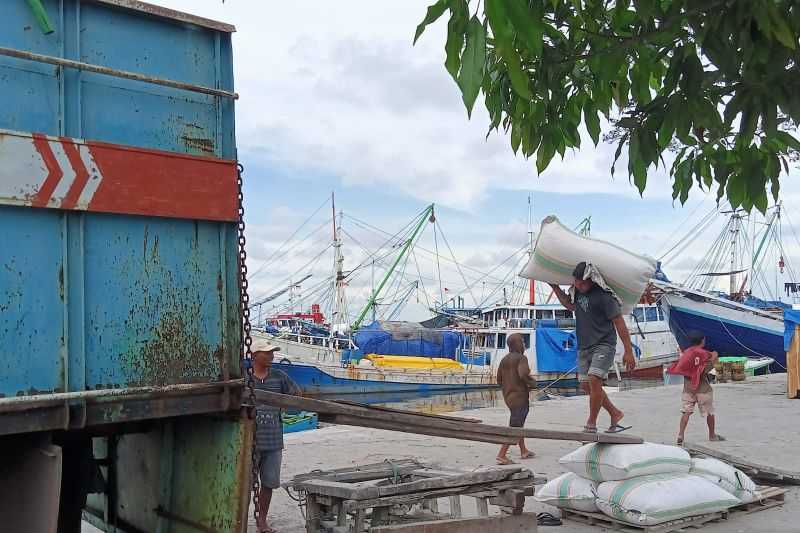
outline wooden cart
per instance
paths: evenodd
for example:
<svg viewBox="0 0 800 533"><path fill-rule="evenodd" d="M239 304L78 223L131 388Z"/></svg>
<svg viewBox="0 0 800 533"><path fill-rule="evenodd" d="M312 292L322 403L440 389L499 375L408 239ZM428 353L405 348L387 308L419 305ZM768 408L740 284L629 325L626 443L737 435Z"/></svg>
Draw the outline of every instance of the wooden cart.
<svg viewBox="0 0 800 533"><path fill-rule="evenodd" d="M442 469L412 460L398 460L356 467L300 475L285 484L286 488L298 494L299 500L305 504L306 529L308 533L350 533L402 531L462 531L473 528L486 528L485 521L491 520L491 529L496 533L526 530L535 531L536 521L533 515L522 515L526 497L533 495L535 485L545 483L545 479L518 465L487 467L472 471ZM478 517L466 518L461 508L462 497L474 498ZM440 512L439 501L446 498L449 504L447 513ZM498 506L501 512L490 518L489 505Z"/></svg>

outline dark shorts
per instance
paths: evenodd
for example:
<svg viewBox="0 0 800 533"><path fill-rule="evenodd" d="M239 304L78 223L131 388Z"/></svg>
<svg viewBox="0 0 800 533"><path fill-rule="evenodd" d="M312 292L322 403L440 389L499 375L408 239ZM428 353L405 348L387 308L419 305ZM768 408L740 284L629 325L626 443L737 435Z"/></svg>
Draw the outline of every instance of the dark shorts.
<svg viewBox="0 0 800 533"><path fill-rule="evenodd" d="M529 405L525 405L525 406L517 408L512 408L510 416L509 425L511 427L523 427L524 425L530 409Z"/></svg>
<svg viewBox="0 0 800 533"><path fill-rule="evenodd" d="M595 376L605 380L613 365L615 357L616 347L604 344L599 344L578 351L577 363L579 382L585 382L589 381L589 376Z"/></svg>
<svg viewBox="0 0 800 533"><path fill-rule="evenodd" d="M260 482L261 486L268 489L276 489L280 487L280 481L282 457L282 449L263 451L258 451L258 467Z"/></svg>

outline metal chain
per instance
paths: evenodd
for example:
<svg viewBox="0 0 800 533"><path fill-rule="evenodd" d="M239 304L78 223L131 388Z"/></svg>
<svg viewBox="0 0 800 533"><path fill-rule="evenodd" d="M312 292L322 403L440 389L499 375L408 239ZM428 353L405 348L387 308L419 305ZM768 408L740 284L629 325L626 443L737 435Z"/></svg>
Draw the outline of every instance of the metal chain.
<svg viewBox="0 0 800 533"><path fill-rule="evenodd" d="M242 330L241 339L241 350L242 364L246 369L247 376L246 381L249 405L248 414L257 425L257 417L255 417L256 402L254 384L252 358L252 345L247 270L246 257L247 259L246 247L243 196L242 186L243 182L242 175L244 168L241 164L237 164L238 208L238 248L239 260L241 323ZM254 507L253 515L258 527L260 515L258 500L259 496L260 484L255 437L255 430L251 454L251 479L252 500Z"/></svg>

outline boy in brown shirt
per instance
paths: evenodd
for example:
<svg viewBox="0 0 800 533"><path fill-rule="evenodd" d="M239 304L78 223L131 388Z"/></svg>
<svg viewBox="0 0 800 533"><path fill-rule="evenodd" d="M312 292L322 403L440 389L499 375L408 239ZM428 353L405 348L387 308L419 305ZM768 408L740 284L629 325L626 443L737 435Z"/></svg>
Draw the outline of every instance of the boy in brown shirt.
<svg viewBox="0 0 800 533"><path fill-rule="evenodd" d="M521 334L516 333L508 337L507 343L509 350L500 363L497 374L497 382L501 388L504 400L510 411L509 427L523 427L529 411L529 392L536 387L536 383L530 374L530 369L526 356L524 355L525 347ZM505 444L501 446L496 462L501 465L506 465L515 463L506 455L511 445ZM522 459L527 459L535 457L534 453L527 449L523 437L518 440Z"/></svg>

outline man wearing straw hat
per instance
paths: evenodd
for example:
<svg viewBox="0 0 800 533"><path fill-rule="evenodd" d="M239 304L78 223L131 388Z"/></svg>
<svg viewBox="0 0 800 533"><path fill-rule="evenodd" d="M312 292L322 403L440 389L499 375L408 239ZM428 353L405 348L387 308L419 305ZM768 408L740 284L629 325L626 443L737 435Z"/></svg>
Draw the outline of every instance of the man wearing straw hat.
<svg viewBox="0 0 800 533"><path fill-rule="evenodd" d="M270 506L273 490L279 488L283 446L283 428L280 408L261 403L256 405L256 432L254 445L257 453L260 484L258 498L260 523L256 525L259 533L272 533L276 531L267 525L267 514ZM253 384L255 389L284 394L300 395L299 388L283 370L272 368L275 352L280 351L279 347L270 344L254 341L252 349Z"/></svg>

